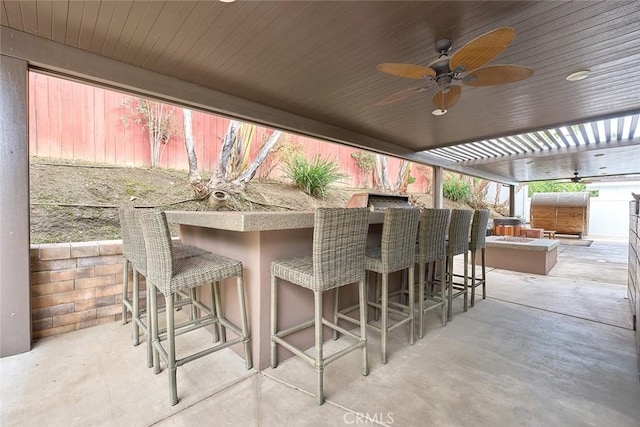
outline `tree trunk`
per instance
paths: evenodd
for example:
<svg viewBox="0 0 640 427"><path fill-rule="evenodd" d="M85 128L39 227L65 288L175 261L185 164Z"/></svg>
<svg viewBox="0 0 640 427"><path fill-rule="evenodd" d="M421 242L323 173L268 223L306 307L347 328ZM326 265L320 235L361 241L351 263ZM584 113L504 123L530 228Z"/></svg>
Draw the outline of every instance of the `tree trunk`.
<svg viewBox="0 0 640 427"><path fill-rule="evenodd" d="M233 181L233 184L238 186L243 189L248 182L254 177L258 167L262 164L273 147L278 141L282 133L281 131L275 131L267 140L254 160L240 175L237 179Z"/></svg>
<svg viewBox="0 0 640 427"><path fill-rule="evenodd" d="M194 145L192 125L192 114L190 109L183 109L184 136L185 146L188 158L189 168L189 175L188 175L190 184L195 193L198 198L205 198L208 194L208 189L204 184L198 170L197 158Z"/></svg>
<svg viewBox="0 0 640 427"><path fill-rule="evenodd" d="M231 120L229 126L225 135L217 163L216 172L209 182L208 187L211 188L217 185L221 185L227 182L228 176L229 162L233 152L235 143L237 139L237 132L242 122Z"/></svg>
<svg viewBox="0 0 640 427"><path fill-rule="evenodd" d="M396 191L402 194L406 194L409 182L410 175L411 169L411 165L407 160L403 160L401 164L395 186Z"/></svg>
<svg viewBox="0 0 640 427"><path fill-rule="evenodd" d="M376 153L375 171L375 175L377 183L376 187L381 190L386 191L390 190L390 186L388 178L387 169L387 157Z"/></svg>

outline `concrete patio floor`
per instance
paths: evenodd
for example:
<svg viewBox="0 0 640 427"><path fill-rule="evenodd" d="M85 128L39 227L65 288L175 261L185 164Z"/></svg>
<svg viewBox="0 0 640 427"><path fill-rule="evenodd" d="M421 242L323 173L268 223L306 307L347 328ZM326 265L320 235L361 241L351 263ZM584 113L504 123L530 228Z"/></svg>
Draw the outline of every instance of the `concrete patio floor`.
<svg viewBox="0 0 640 427"><path fill-rule="evenodd" d="M391 332L388 364L380 364L378 336L372 332L369 346L370 376L361 377L359 353L352 353L330 365L325 372L326 403L318 408L311 393L315 388L315 370L298 358L287 359L276 369L246 371L243 360L228 349L178 368L179 404L169 407L168 377L165 370L158 376L145 367L145 346L131 347L129 324L112 323L37 341L31 352L0 359L1 390L0 406L2 426L112 425L157 426L332 426L362 424L405 426L579 426L640 426L640 386L634 340L626 297L627 242L598 239L589 247L561 244L558 264L547 277L491 269L488 274L488 299L476 299L476 306L463 314L461 297L455 302L453 322L442 328L434 312L428 316L425 338L409 347L406 328ZM178 349L210 338L203 330L198 337L179 337ZM344 345L342 340L327 343L327 352Z"/></svg>

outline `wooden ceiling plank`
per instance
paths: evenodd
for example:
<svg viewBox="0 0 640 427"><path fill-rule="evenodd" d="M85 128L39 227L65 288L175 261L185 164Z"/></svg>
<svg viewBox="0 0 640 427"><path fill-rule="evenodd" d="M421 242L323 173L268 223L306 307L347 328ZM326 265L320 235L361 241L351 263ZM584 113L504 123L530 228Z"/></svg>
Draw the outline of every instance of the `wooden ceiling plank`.
<svg viewBox="0 0 640 427"><path fill-rule="evenodd" d="M52 38L52 0L39 0L36 5L37 13L38 29L38 33L41 37L48 38L48 39Z"/></svg>
<svg viewBox="0 0 640 427"><path fill-rule="evenodd" d="M257 41L269 37L273 37L270 33L273 26L272 22L277 22L280 18L281 14L276 2L269 2L265 3L261 3L258 8L254 9L243 18L241 23L233 30L227 36L228 41L219 45L214 53L216 61L209 62L203 70L204 73L219 74L221 70L229 70L229 72L234 72L234 68L229 66L229 62L238 57L251 57L250 52L255 51L254 46Z"/></svg>
<svg viewBox="0 0 640 427"><path fill-rule="evenodd" d="M87 1L84 6L81 20L80 29L78 36L77 47L81 49L89 51L91 48L92 41L94 37L98 17L103 1Z"/></svg>
<svg viewBox="0 0 640 427"><path fill-rule="evenodd" d="M239 31L239 27L243 27L248 15L249 17L255 9L260 7L259 2L245 2L237 6L233 5L218 4L212 11L216 14L215 19L216 24L209 26L204 34L191 40L190 47L183 60L183 66L179 69L175 75L180 78L191 76L207 76L206 69L211 66L215 66L218 60L217 55L218 50L226 44L234 45L235 41L231 35L235 31ZM216 79L225 76L215 75Z"/></svg>
<svg viewBox="0 0 640 427"><path fill-rule="evenodd" d="M185 1L183 2L168 2L163 9L156 22L152 28L148 36L144 46L142 46L132 64L138 66L147 67L157 59L165 48L183 29L188 18L192 14L198 3L194 2Z"/></svg>
<svg viewBox="0 0 640 427"><path fill-rule="evenodd" d="M69 3L66 1L61 1L53 4L52 13L52 40L60 43L64 43L66 38L66 31L68 11Z"/></svg>
<svg viewBox="0 0 640 427"><path fill-rule="evenodd" d="M184 55L187 41L196 35L205 32L207 28L215 22L216 18L211 11L217 6L215 2L197 2L196 6L179 27L179 30L166 46L160 46L159 50L153 53L154 58L150 58L146 61L149 69L160 72L167 67L168 64L181 62L178 55Z"/></svg>
<svg viewBox="0 0 640 427"><path fill-rule="evenodd" d="M0 21L1 25L8 26L10 26L9 23L7 15L8 13L6 9L6 2L3 0L1 3L2 9L2 13L0 13Z"/></svg>
<svg viewBox="0 0 640 427"><path fill-rule="evenodd" d="M101 55L111 58L115 49L118 44L122 31L127 21L127 18L133 5L133 1L116 1L116 7L108 26L107 35L100 50Z"/></svg>
<svg viewBox="0 0 640 427"><path fill-rule="evenodd" d="M105 1L101 1L98 13L94 27L93 33L88 50L95 53L100 53L105 42L105 39L116 10L117 2Z"/></svg>
<svg viewBox="0 0 640 427"><path fill-rule="evenodd" d="M144 17L138 24L124 53L122 60L127 63L134 63L138 53L142 47L149 41L152 42L149 38L152 34L152 29L156 25L158 18L165 7L174 8L177 6L176 2L155 1L150 3L144 13ZM158 36L153 32L154 37Z"/></svg>
<svg viewBox="0 0 640 427"><path fill-rule="evenodd" d="M70 1L68 7L66 20L65 33L65 38L64 43L73 47L77 47L77 43L79 36L82 17L84 6L84 2L76 2Z"/></svg>
<svg viewBox="0 0 640 427"><path fill-rule="evenodd" d="M36 0L25 0L19 2L22 16L22 20L24 28L24 31L34 34L39 35L39 31L37 9Z"/></svg>
<svg viewBox="0 0 640 427"><path fill-rule="evenodd" d="M117 42L113 51L110 55L111 58L122 62L122 61L127 50L133 39L135 33L138 27L145 18L147 8L152 7L152 2L144 2L134 1L127 15L123 26L118 36Z"/></svg>

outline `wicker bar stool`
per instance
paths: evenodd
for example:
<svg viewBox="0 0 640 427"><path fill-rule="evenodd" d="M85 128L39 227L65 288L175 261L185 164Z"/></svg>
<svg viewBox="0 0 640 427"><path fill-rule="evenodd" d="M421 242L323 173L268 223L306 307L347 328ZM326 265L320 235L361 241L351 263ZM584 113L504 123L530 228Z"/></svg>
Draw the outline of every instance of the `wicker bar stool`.
<svg viewBox="0 0 640 427"><path fill-rule="evenodd" d="M314 366L317 374L317 387L316 400L318 405L322 405L324 401L323 379L325 366L352 351L358 349L362 349L362 375L368 375L367 351L366 346L366 309L361 310L360 316L361 328L360 337L323 318L323 292L355 282L359 282L359 298L361 307L366 307L365 288L365 254L370 211L366 208L320 208L315 211L312 256L274 261L271 264L271 368L277 368L277 345L280 345ZM315 311L314 318L298 325L282 330L278 330L277 278L313 290ZM340 332L356 340L357 342L327 357L323 356L323 325ZM288 335L311 326L315 326L315 357L310 356L284 339Z"/></svg>
<svg viewBox="0 0 640 427"><path fill-rule="evenodd" d="M424 314L428 311L441 307L441 324L446 325L447 300L446 291L447 287L445 278L447 250L446 238L451 214L450 209L424 209L421 215L418 236L418 249L416 253L416 261L419 270L418 277L418 311L419 315L418 338L424 338ZM436 265L440 261L440 279L436 282L437 277L435 273ZM433 294L433 287L438 284L440 288L440 296ZM435 304L425 305L427 301L435 302ZM426 276L427 265L429 268L429 277ZM425 292L427 285L429 289Z"/></svg>
<svg viewBox="0 0 640 427"><path fill-rule="evenodd" d="M381 360L384 365L387 361L387 339L390 331L409 322L409 344L414 345L414 287L409 287L409 294L408 307L397 303L389 303L389 274L401 271L408 270L409 283L413 283L414 278L416 239L421 210L412 208L389 208L385 212L382 234L381 246L367 250L365 261L367 272L377 272L377 280L381 291L379 304L376 293L376 301L369 301L367 305L380 309L380 328L372 324L366 325L381 333ZM359 321L346 314L358 308L357 304L339 310L339 292L336 288L334 304L334 324L340 318L359 325ZM389 326L389 313L400 315L402 319ZM337 338L336 332L333 338Z"/></svg>
<svg viewBox="0 0 640 427"><path fill-rule="evenodd" d="M153 353L154 374L160 372L160 356L165 361L169 373L170 399L172 406L178 402L177 391L177 367L204 356L239 343L244 343L246 368L251 369L252 363L243 279L243 267L241 262L230 258L208 252L195 256L179 259L174 256L172 242L164 212L158 211L137 213L146 245L147 265L147 287L157 289L164 295L166 307L166 335L167 349L163 345L159 335L157 294L154 289L149 291L150 300L149 309L151 316L150 324ZM219 344L176 360L175 336L210 325L221 325L231 330L237 337L231 340L221 339ZM189 290L208 283L212 300L210 308L196 298L195 291L191 294L193 298L192 304L198 307L200 316L177 325L175 324L174 295L181 290ZM219 293L214 291L219 281L235 277L240 311L241 323L239 328L221 315Z"/></svg>
<svg viewBox="0 0 640 427"><path fill-rule="evenodd" d="M447 247L446 253L447 257L447 266L446 271L448 294L447 298L448 302L448 320L452 320L452 307L453 299L461 295L464 297L464 311L466 312L468 308L468 263L469 235L470 227L473 211L464 209L453 209L451 212L451 219L449 227ZM462 287L456 286L456 292L453 292L454 288L453 257L460 254L464 254L464 268L463 283Z"/></svg>
<svg viewBox="0 0 640 427"><path fill-rule="evenodd" d="M476 210L473 215L469 245L469 249L471 253L471 299L470 304L473 308L475 301L475 288L482 285L482 298L486 300L486 243L487 225L489 217L489 210ZM481 252L481 279L476 278L476 256L479 249Z"/></svg>
<svg viewBox="0 0 640 427"><path fill-rule="evenodd" d="M136 216L137 210L131 207L119 207L119 214L123 244L123 292L122 296L123 310L123 324L127 323L128 311L131 315L133 330L132 334L134 345L139 345L140 329L147 338L147 366L152 367L151 341L148 334L149 314L147 310L140 308L140 289L139 281L140 275L146 277L146 251L141 229ZM174 243L174 253L177 258L186 258L199 255L207 251L193 246L178 243ZM179 308L190 303L190 295L180 294L181 301L175 306ZM129 265L131 266L133 275L132 294L129 299L128 272ZM148 288L146 301L149 301Z"/></svg>

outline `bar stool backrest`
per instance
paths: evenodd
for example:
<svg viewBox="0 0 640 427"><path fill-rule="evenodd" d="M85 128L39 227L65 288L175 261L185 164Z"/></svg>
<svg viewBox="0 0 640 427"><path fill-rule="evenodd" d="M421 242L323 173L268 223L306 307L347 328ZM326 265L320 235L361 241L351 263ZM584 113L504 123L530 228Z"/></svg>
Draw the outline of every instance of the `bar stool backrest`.
<svg viewBox="0 0 640 427"><path fill-rule="evenodd" d="M451 213L451 218L448 236L447 255L450 256L466 253L469 248L469 235L473 211L466 209L453 209Z"/></svg>
<svg viewBox="0 0 640 427"><path fill-rule="evenodd" d="M322 291L364 280L365 274L365 255L370 212L368 208L319 208L315 211L313 242L313 263L314 283L312 287L313 291Z"/></svg>
<svg viewBox="0 0 640 427"><path fill-rule="evenodd" d="M415 237L417 234L420 215L420 209L414 208L390 208L385 211L385 216L383 225L381 245L381 260L384 271L397 271L405 269L411 266L415 261Z"/></svg>
<svg viewBox="0 0 640 427"><path fill-rule="evenodd" d="M450 209L442 209L428 208L422 210L420 221L418 240L418 248L417 261L425 263L445 258L447 246L446 240L451 214Z"/></svg>
<svg viewBox="0 0 640 427"><path fill-rule="evenodd" d="M479 249L484 249L486 246L486 239L487 225L489 217L489 210L476 210L473 215L473 219L471 229L471 235L470 239L469 248L471 251L475 251Z"/></svg>
<svg viewBox="0 0 640 427"><path fill-rule="evenodd" d="M125 211L125 216L129 225L129 235L131 244L132 262L135 269L146 277L147 267L147 259L145 242L138 216L141 211L133 208L127 208Z"/></svg>
<svg viewBox="0 0 640 427"><path fill-rule="evenodd" d="M132 253L130 235L130 230L131 224L129 223L129 219L126 215L126 211L131 209L123 206L118 208L118 212L121 229L121 236L123 241L122 250L124 258L130 261L132 260Z"/></svg>
<svg viewBox="0 0 640 427"><path fill-rule="evenodd" d="M173 252L172 241L165 213L161 211L153 210L151 211L141 211L137 212L137 216L144 238L144 242L146 247L147 273L146 278L165 295L173 293L176 290L171 288L171 280L173 276Z"/></svg>

